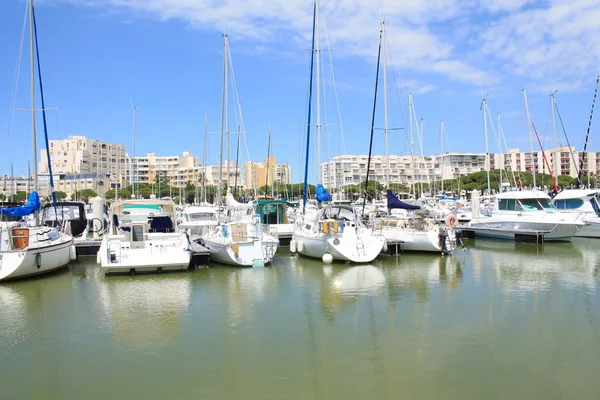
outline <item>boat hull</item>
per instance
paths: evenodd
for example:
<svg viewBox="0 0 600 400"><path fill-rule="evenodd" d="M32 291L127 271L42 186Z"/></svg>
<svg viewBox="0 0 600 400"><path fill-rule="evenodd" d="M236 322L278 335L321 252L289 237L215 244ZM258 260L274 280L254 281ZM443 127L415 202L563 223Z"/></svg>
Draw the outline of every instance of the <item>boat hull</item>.
<svg viewBox="0 0 600 400"><path fill-rule="evenodd" d="M275 240L271 241L252 240L240 242L227 242L223 240L205 238L202 243L210 252L210 258L217 262L231 265L242 266L263 266L271 262L276 252L279 243Z"/></svg>
<svg viewBox="0 0 600 400"><path fill-rule="evenodd" d="M0 281L26 278L53 272L65 267L69 264L71 255L72 239L68 240L61 240L60 242L35 248L30 248L22 250L16 250L4 251L0 253Z"/></svg>
<svg viewBox="0 0 600 400"><path fill-rule="evenodd" d="M508 240L515 240L515 235L530 235L536 232L543 236L543 241L570 241L584 226L571 223L553 222L535 222L513 221L497 221L482 219L473 219L468 226L475 228L473 233L477 236Z"/></svg>
<svg viewBox="0 0 600 400"><path fill-rule="evenodd" d="M355 235L347 236L342 234L336 235L329 235L325 234L317 235L306 234L303 232L295 232L292 239L297 243L298 253L308 257L322 259L323 255L327 253L332 254L333 260L342 261L347 261L355 263L368 263L373 261L379 254L383 248L385 241L384 236L365 235L358 239ZM362 246L357 242L362 240ZM303 244L299 245L300 241Z"/></svg>
<svg viewBox="0 0 600 400"><path fill-rule="evenodd" d="M400 242L400 247L403 251L426 252L436 252L440 253L442 250L439 241L439 236L437 232L433 231L403 230L383 230L382 234L388 242ZM447 246L448 251L452 251L452 248Z"/></svg>

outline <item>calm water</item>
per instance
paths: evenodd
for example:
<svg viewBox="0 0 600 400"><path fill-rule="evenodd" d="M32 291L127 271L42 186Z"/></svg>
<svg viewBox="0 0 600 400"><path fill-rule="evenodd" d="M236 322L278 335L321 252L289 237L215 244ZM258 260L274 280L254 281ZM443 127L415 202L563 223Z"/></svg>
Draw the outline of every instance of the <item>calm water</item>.
<svg viewBox="0 0 600 400"><path fill-rule="evenodd" d="M328 265L282 253L272 267L251 269L215 268L176 274L106 277L95 267L95 256L73 265L67 271L45 278L0 285L0 398L5 399L393 399L600 399L600 272L599 241L579 240L564 244L548 244L543 247L488 241L469 242L470 250L447 257L415 255L382 258L370 266Z"/></svg>

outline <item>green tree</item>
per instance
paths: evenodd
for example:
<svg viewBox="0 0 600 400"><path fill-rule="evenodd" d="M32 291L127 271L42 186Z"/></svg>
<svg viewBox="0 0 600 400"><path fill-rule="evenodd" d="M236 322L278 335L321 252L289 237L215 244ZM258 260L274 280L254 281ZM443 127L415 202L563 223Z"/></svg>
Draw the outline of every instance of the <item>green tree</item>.
<svg viewBox="0 0 600 400"><path fill-rule="evenodd" d="M92 189L82 189L84 190L77 191L73 194L73 198L76 199L81 200L87 203L88 202L90 198L95 197L98 195L96 191Z"/></svg>
<svg viewBox="0 0 600 400"><path fill-rule="evenodd" d="M55 193L57 200L62 200L66 198L67 198L67 193L66 193L63 191L56 191L53 193Z"/></svg>

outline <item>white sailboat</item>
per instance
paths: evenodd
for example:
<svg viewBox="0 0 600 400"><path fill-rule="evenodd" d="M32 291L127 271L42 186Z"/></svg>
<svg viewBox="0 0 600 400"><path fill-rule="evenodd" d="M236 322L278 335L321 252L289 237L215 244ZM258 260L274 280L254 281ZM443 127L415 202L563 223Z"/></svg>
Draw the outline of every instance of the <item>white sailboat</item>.
<svg viewBox="0 0 600 400"><path fill-rule="evenodd" d="M260 222L260 216L247 214L246 210L251 209L252 205L241 204L234 200L233 195L228 191L226 204L228 215L223 215L221 211L222 195L223 136L228 133L228 83L229 51L228 36L223 34L224 42L224 65L223 96L219 164L219 183L217 187L217 197L216 201L217 215L217 223L214 228L202 235L199 243L211 251L211 259L221 263L239 266L263 266L271 262L276 252L279 243L277 238L262 229ZM229 173L227 173L227 182L229 185Z"/></svg>
<svg viewBox="0 0 600 400"><path fill-rule="evenodd" d="M37 50L37 41L33 0L29 0L28 5L29 10L31 103L32 143L34 171L34 191L30 194L28 203L22 207L7 208L0 210L0 215L9 215L23 217L34 214L33 222L29 224L25 221L0 222L0 281L12 279L29 277L54 271L67 266L70 260L75 259L75 250L72 236L58 228L49 227L40 224L39 215L40 204L38 194L37 153L35 83L35 54ZM53 183L50 160L48 155L48 163L50 170L50 182ZM44 109L43 91L41 92L42 111ZM39 71L39 56L38 58L38 73Z"/></svg>
<svg viewBox="0 0 600 400"><path fill-rule="evenodd" d="M372 229L366 227L357 213L352 207L339 205L326 205L312 213L306 213L306 202L308 167L308 162L305 166L304 198L302 214L296 221L296 225L290 244L290 250L309 257L321 259L326 263L330 263L334 260L361 263L368 263L375 259L382 249L384 244L384 237L374 234ZM316 92L317 164L320 169L320 136L321 131L320 110L320 59L319 36L319 2L316 0L314 4L313 25L313 45L311 57L309 106L307 130L307 142L306 151L308 156L310 145L312 86L313 63L316 58ZM320 184L317 188L317 198L319 202L327 200L329 196Z"/></svg>

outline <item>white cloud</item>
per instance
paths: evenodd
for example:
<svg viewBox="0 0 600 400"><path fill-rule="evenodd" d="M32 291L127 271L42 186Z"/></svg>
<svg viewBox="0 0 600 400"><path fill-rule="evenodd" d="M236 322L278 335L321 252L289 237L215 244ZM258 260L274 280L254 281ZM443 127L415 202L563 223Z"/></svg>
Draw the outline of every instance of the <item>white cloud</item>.
<svg viewBox="0 0 600 400"><path fill-rule="evenodd" d="M563 90L578 89L592 80L598 68L600 57L600 0L361 0L327 0L322 3L325 19L321 21L323 44L328 37L331 47L341 56L358 56L374 62L380 20L385 12L387 23L388 41L395 65L404 70L432 73L477 87L481 85L492 85L515 80L536 88L559 86ZM211 29L230 33L233 41L244 40L263 50L269 47L291 53L307 46L311 36L313 4L307 0L51 0L98 7L106 7L142 17L164 19L180 19L200 29Z"/></svg>

